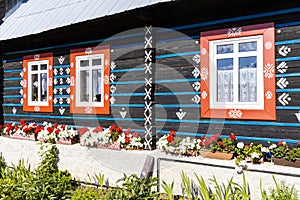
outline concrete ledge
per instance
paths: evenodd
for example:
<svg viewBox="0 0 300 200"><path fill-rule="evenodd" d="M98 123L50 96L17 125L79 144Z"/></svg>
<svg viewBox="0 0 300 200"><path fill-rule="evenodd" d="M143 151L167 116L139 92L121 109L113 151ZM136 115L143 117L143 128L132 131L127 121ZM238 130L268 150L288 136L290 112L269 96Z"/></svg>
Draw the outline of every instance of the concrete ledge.
<svg viewBox="0 0 300 200"><path fill-rule="evenodd" d="M233 176L235 181L242 182L242 176L237 174L235 168L235 164L233 160L218 160L199 157L180 157L166 154L158 150L150 151L138 151L115 150L92 148L83 147L78 144L73 145L57 145L60 153L59 156L60 157L59 168L63 170L67 170L71 173L73 177L82 181L95 181L88 179L96 174L102 173L109 179L109 183L112 185L125 174L136 174L140 175L147 155L153 156L156 159L154 175L156 176L157 164L157 160L159 160L159 171L160 179L170 183L174 181L175 185L174 192L181 195L181 190L180 185L181 181L180 174L182 170L189 175L197 183L194 174L201 176L208 180L214 176L221 182L226 181ZM265 163L260 165L248 164L248 169L245 173L252 195L258 194L251 199L259 199L260 191L259 184L261 178L265 189L275 186L272 177L274 173L277 180L286 182L288 184L295 184L296 189L300 192L300 168L287 167L274 165L273 163ZM38 151L39 147L36 142L0 137L0 151L8 165L17 164L20 159L24 159L25 163L30 164L32 169L36 168L38 164Z"/></svg>

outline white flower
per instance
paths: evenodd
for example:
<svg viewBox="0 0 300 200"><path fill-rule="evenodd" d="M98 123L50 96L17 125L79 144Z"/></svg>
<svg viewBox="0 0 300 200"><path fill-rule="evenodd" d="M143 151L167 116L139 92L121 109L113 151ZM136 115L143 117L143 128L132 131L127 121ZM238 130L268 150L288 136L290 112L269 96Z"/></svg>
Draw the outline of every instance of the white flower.
<svg viewBox="0 0 300 200"><path fill-rule="evenodd" d="M262 146L261 151L265 153L270 151L268 150L270 149L265 148L267 147L263 147Z"/></svg>
<svg viewBox="0 0 300 200"><path fill-rule="evenodd" d="M286 145L286 142L284 141L283 140L282 145Z"/></svg>
<svg viewBox="0 0 300 200"><path fill-rule="evenodd" d="M272 144L272 146L271 144L269 148L270 150L276 148L278 146L275 144Z"/></svg>
<svg viewBox="0 0 300 200"><path fill-rule="evenodd" d="M258 153L254 152L253 152L251 156L252 159L259 159L260 157L260 155Z"/></svg>
<svg viewBox="0 0 300 200"><path fill-rule="evenodd" d="M243 142L239 142L238 141L237 146L239 149L243 149L244 147L244 143Z"/></svg>

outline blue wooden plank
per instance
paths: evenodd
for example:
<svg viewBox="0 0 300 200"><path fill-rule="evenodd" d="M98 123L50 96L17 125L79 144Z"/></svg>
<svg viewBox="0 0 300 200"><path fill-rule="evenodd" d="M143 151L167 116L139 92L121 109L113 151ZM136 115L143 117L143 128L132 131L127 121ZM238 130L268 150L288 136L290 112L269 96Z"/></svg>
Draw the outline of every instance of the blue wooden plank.
<svg viewBox="0 0 300 200"><path fill-rule="evenodd" d="M57 79L60 78L69 78L71 76L69 75L58 75L56 76L53 77Z"/></svg>
<svg viewBox="0 0 300 200"><path fill-rule="evenodd" d="M289 89L276 89L276 93L290 92L293 92L291 93L296 92L300 92L300 88L291 88Z"/></svg>
<svg viewBox="0 0 300 200"><path fill-rule="evenodd" d="M69 88L71 86L69 85L54 85L54 88Z"/></svg>
<svg viewBox="0 0 300 200"><path fill-rule="evenodd" d="M57 69L62 68L69 68L71 66L68 64L64 64L66 65L58 65L52 66Z"/></svg>
<svg viewBox="0 0 300 200"><path fill-rule="evenodd" d="M201 52L199 51L195 51L191 52L186 52L178 53L168 54L160 55L156 56L156 59L168 58L182 56L187 56L191 55L198 54Z"/></svg>
<svg viewBox="0 0 300 200"><path fill-rule="evenodd" d="M290 73L280 74L276 74L276 78L287 77L295 77L300 76L300 73L298 72L294 73Z"/></svg>
<svg viewBox="0 0 300 200"><path fill-rule="evenodd" d="M24 88L21 86L16 86L14 87L5 87L2 89L7 90L18 90Z"/></svg>
<svg viewBox="0 0 300 200"><path fill-rule="evenodd" d="M279 110L300 110L300 106L276 106L276 109Z"/></svg>
<svg viewBox="0 0 300 200"><path fill-rule="evenodd" d="M275 45L280 45L295 44L300 43L300 39L293 39L295 40L291 40L279 41L275 42Z"/></svg>
<svg viewBox="0 0 300 200"><path fill-rule="evenodd" d="M7 98L22 98L22 95L4 95L3 97L4 99Z"/></svg>
<svg viewBox="0 0 300 200"><path fill-rule="evenodd" d="M292 57L278 58L276 60L277 62L288 61L296 61L300 60L300 56L295 56L297 57Z"/></svg>
<svg viewBox="0 0 300 200"><path fill-rule="evenodd" d="M11 78L5 78L2 80L7 81L14 81L21 80L24 78L20 77L15 77Z"/></svg>
<svg viewBox="0 0 300 200"><path fill-rule="evenodd" d="M190 82L195 82L200 81L200 79L194 78L187 78L185 79L175 79L159 80L155 80L155 83L175 83Z"/></svg>
<svg viewBox="0 0 300 200"><path fill-rule="evenodd" d="M198 104L155 104L155 107L171 108L200 108L200 105Z"/></svg>
<svg viewBox="0 0 300 200"><path fill-rule="evenodd" d="M3 69L4 73L9 73L22 72L22 69L14 69L12 70L4 70Z"/></svg>
<svg viewBox="0 0 300 200"><path fill-rule="evenodd" d="M113 93L115 94L111 94L110 96L145 96L145 93Z"/></svg>
<svg viewBox="0 0 300 200"><path fill-rule="evenodd" d="M2 115L5 117L26 117L33 118L50 119L70 119L87 120L97 120L102 121L100 120L107 121L115 121L113 120L120 121L144 121L144 118L111 118L97 117L93 117L89 115L85 116L84 115L76 116L63 116L45 115L25 114L6 114L6 113Z"/></svg>
<svg viewBox="0 0 300 200"><path fill-rule="evenodd" d="M144 71L145 69L144 68L140 68L134 67L135 68L121 69L117 69L109 71L112 73L129 72L140 71Z"/></svg>
<svg viewBox="0 0 300 200"><path fill-rule="evenodd" d="M155 94L154 92L155 96L162 96L177 95L198 95L201 93L199 92L155 92Z"/></svg>
<svg viewBox="0 0 300 200"><path fill-rule="evenodd" d="M218 124L237 125L242 125L261 126L265 126L284 127L300 127L300 123L283 123L277 122L259 121L234 121L216 120L186 120L168 119L156 119L157 122L162 122L181 123L185 123L204 124Z"/></svg>
<svg viewBox="0 0 300 200"><path fill-rule="evenodd" d="M12 107L13 106L17 107L21 107L24 105L22 104L11 104L5 103L1 105L4 107Z"/></svg>

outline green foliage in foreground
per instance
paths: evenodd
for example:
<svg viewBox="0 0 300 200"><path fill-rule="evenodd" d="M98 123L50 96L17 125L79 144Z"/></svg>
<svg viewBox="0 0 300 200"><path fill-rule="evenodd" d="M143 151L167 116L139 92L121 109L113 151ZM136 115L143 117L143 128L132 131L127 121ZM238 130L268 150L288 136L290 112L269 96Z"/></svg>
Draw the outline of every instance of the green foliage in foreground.
<svg viewBox="0 0 300 200"><path fill-rule="evenodd" d="M179 199L218 200L250 200L250 192L244 173L243 176L243 183L239 184L233 181L233 177L225 183L219 183L216 176L209 180L210 184L202 177L195 174L196 178L196 183L185 173L181 171L182 185L182 196L176 196L173 194L174 182L170 184L162 181L162 187L165 192L160 194L154 191L158 178L141 179L135 174L128 176L126 175L117 181L118 186L106 189L103 188L105 180L104 174L95 175L95 179L100 187L85 187L74 181L71 176L67 171L62 171L58 169L59 156L59 152L56 146L51 144L43 144L40 148L39 153L40 161L36 170L32 171L29 166L25 166L24 161L22 160L11 168L8 167L2 157L0 160L0 199L7 200L51 200L62 200L66 199L77 200L99 200L141 200L146 199L173 200ZM275 187L267 192L262 186L261 180L261 200L298 200L297 191L294 186L289 186L282 182L279 184L273 176Z"/></svg>

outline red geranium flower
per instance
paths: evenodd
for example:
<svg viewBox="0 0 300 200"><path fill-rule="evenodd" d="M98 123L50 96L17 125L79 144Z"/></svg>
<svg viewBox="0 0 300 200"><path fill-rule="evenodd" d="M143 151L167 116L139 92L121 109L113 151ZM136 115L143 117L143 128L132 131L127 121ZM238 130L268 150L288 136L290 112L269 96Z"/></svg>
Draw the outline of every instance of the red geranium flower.
<svg viewBox="0 0 300 200"><path fill-rule="evenodd" d="M283 146L284 142L283 140L279 142L278 141L278 146Z"/></svg>
<svg viewBox="0 0 300 200"><path fill-rule="evenodd" d="M53 127L47 127L47 131L50 133L52 133L54 129Z"/></svg>
<svg viewBox="0 0 300 200"><path fill-rule="evenodd" d="M125 137L125 143L129 144L130 142L130 138L129 137Z"/></svg>
<svg viewBox="0 0 300 200"><path fill-rule="evenodd" d="M211 142L210 139L208 139L204 141L204 146L206 146L206 147L210 145Z"/></svg>
<svg viewBox="0 0 300 200"><path fill-rule="evenodd" d="M168 135L166 139L166 140L170 143L173 141L174 137L173 135Z"/></svg>
<svg viewBox="0 0 300 200"><path fill-rule="evenodd" d="M92 131L96 133L101 132L105 129L102 128L104 127L99 126L95 127L96 128Z"/></svg>
<svg viewBox="0 0 300 200"><path fill-rule="evenodd" d="M20 123L22 127L26 125L26 121L23 119L19 121L21 122Z"/></svg>
<svg viewBox="0 0 300 200"><path fill-rule="evenodd" d="M116 129L116 131L120 134L123 132L122 127L118 126Z"/></svg>
<svg viewBox="0 0 300 200"><path fill-rule="evenodd" d="M60 130L58 129L56 129L55 132L57 134L59 134Z"/></svg>
<svg viewBox="0 0 300 200"><path fill-rule="evenodd" d="M78 133L82 135L86 133L89 129L85 127L83 128L81 128L77 130Z"/></svg>
<svg viewBox="0 0 300 200"><path fill-rule="evenodd" d="M175 131L171 131L168 133L172 136L175 136L176 134L176 132Z"/></svg>
<svg viewBox="0 0 300 200"><path fill-rule="evenodd" d="M132 129L130 128L128 128L124 133L126 136L130 134Z"/></svg>
<svg viewBox="0 0 300 200"><path fill-rule="evenodd" d="M110 127L110 132L111 132L115 131L116 127L115 123L114 125L113 123Z"/></svg>
<svg viewBox="0 0 300 200"><path fill-rule="evenodd" d="M61 125L60 127L61 129L65 129L66 125Z"/></svg>
<svg viewBox="0 0 300 200"><path fill-rule="evenodd" d="M199 143L200 148L201 147L205 145L204 144L201 140Z"/></svg>
<svg viewBox="0 0 300 200"><path fill-rule="evenodd" d="M223 146L223 142L219 141L218 144L221 148Z"/></svg>
<svg viewBox="0 0 300 200"><path fill-rule="evenodd" d="M229 137L230 137L231 140L236 140L236 135L235 137L234 133L231 133Z"/></svg>
<svg viewBox="0 0 300 200"><path fill-rule="evenodd" d="M220 138L220 134L216 134L212 136L211 136L210 140L213 141L215 141L219 139Z"/></svg>
<svg viewBox="0 0 300 200"><path fill-rule="evenodd" d="M132 137L137 138L139 136L138 132L133 132L132 135Z"/></svg>
<svg viewBox="0 0 300 200"><path fill-rule="evenodd" d="M300 147L300 141L297 143L298 147Z"/></svg>
<svg viewBox="0 0 300 200"><path fill-rule="evenodd" d="M200 137L200 141L201 139L203 141L205 138L206 140L206 135L204 135Z"/></svg>

